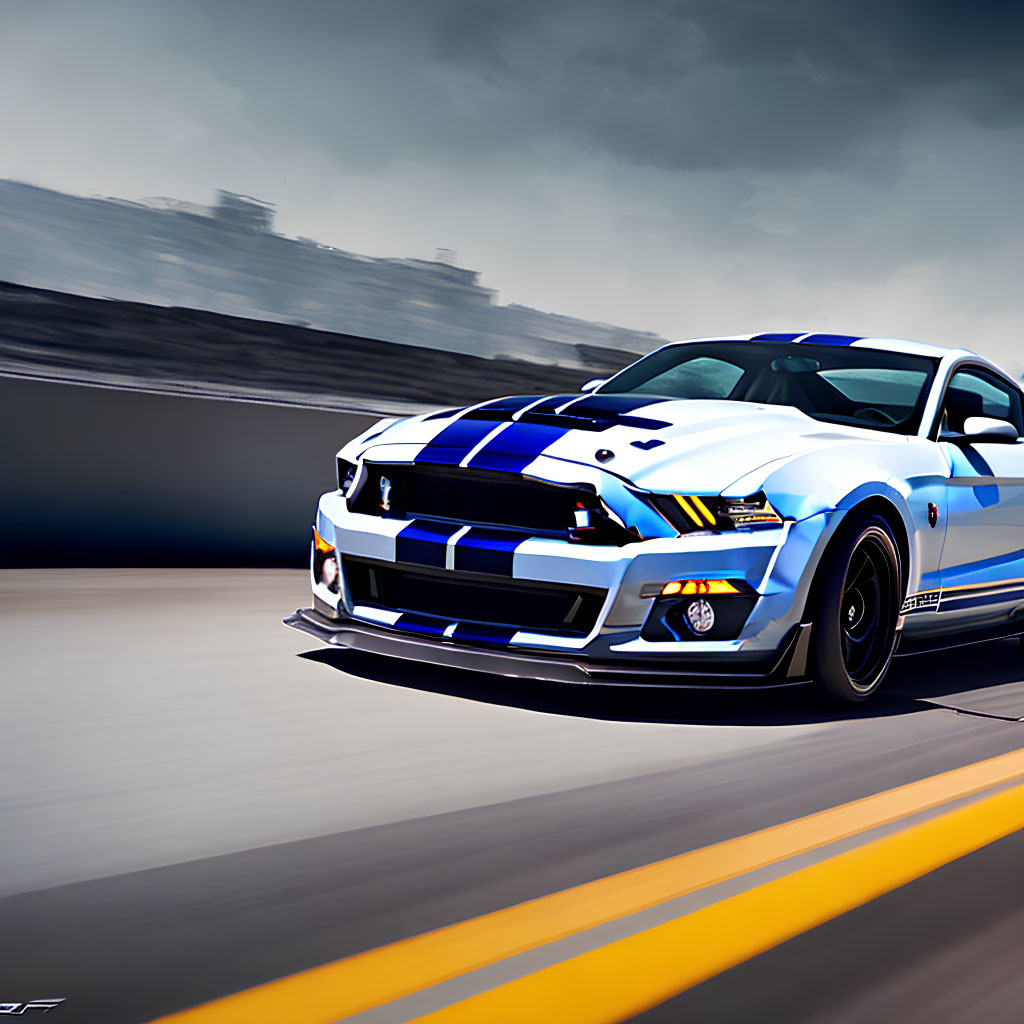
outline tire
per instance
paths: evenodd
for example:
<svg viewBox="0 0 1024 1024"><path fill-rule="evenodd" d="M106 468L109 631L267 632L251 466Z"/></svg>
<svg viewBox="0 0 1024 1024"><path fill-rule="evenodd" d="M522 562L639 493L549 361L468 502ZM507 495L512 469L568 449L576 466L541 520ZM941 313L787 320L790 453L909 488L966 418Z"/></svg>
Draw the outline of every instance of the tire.
<svg viewBox="0 0 1024 1024"><path fill-rule="evenodd" d="M832 699L845 703L857 703L867 700L880 688L890 664L895 647L902 592L902 568L893 535L885 520L879 516L870 516L843 530L826 552L816 580L817 604L813 643L815 682Z"/></svg>

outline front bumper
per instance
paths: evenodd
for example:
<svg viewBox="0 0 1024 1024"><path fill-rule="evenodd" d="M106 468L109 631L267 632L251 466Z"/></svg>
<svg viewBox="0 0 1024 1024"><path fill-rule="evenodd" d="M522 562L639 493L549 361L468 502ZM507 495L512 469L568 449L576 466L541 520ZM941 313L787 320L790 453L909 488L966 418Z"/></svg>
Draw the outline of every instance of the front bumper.
<svg viewBox="0 0 1024 1024"><path fill-rule="evenodd" d="M739 652L716 655L713 660L682 656L640 664L634 661L599 661L573 655L525 653L480 647L441 639L427 639L346 619L332 619L313 609L299 609L283 623L329 645L377 655L426 663L440 667L485 672L511 677L562 683L681 688L749 689L797 685L808 680L808 659L811 625L802 623L792 628L779 649L768 654Z"/></svg>

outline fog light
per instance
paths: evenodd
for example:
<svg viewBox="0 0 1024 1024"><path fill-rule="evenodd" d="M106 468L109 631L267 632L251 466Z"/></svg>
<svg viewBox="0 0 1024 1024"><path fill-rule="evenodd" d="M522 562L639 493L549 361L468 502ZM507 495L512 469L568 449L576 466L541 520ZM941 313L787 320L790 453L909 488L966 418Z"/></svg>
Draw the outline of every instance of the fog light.
<svg viewBox="0 0 1024 1024"><path fill-rule="evenodd" d="M713 628L715 623L715 613L710 603L702 598L691 602L687 608L686 614L689 625L697 634L705 634Z"/></svg>
<svg viewBox="0 0 1024 1024"><path fill-rule="evenodd" d="M338 580L339 570L336 558L332 557L328 557L323 560L321 567L321 579L325 586L332 588Z"/></svg>

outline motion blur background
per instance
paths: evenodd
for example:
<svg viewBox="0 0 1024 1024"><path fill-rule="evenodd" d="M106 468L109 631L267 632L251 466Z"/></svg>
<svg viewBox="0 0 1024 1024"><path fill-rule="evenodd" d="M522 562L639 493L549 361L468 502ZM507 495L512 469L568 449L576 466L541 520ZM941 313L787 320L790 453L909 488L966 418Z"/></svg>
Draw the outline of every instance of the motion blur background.
<svg viewBox="0 0 1024 1024"><path fill-rule="evenodd" d="M900 336L974 348L1019 374L1024 370L1018 278L1024 235L1018 171L1024 157L1023 12L1008 4L747 2L565 0L511 4L476 0L250 3L233 0L6 0L0 12L0 340L0 368L5 374L314 407L373 417L510 393L571 390L669 339L776 329ZM4 563L159 564L169 558L299 564L312 500L330 484L331 454L358 422L5 385L3 479L21 498L0 511ZM245 468L256 515L216 552L230 500ZM59 555L46 540L69 513L76 517L79 543ZM140 527L141 503L163 509L150 530Z"/></svg>
<svg viewBox="0 0 1024 1024"><path fill-rule="evenodd" d="M2 194L5 278L45 287L294 319L396 341L398 328L368 330L360 318L366 304L387 324L387 280L354 301L336 279L300 290L239 281L237 261L226 252L186 255L150 244L160 218L124 211L125 200L202 214L222 187L274 205L280 233L372 257L430 259L442 245L503 301L675 338L777 328L915 337L949 345L966 342L999 359L1019 358L1018 276L1023 240L1019 172L1024 154L1024 73L1019 56L1024 13L1014 4L919 0L818 3L808 0L565 0L507 3L490 0L252 3L243 0L6 0L0 13L3 177L78 196L115 197L120 209L6 187ZM295 265L284 244L262 251ZM522 320L509 332L528 346ZM370 288L387 269L369 266ZM116 266L95 265L104 247ZM196 264L214 268L197 282Z"/></svg>
<svg viewBox="0 0 1024 1024"><path fill-rule="evenodd" d="M279 621L309 595L304 569L316 496L334 485L334 452L377 418L517 393L571 392L673 338L794 330L905 337L978 350L1019 376L1024 370L1020 269L1024 261L1024 7L1009 3L896 0L0 0L0 569L0 897L0 1000L65 995L60 1021L130 1024L347 955L1019 748L1024 692L1015 642L914 663L895 672L888 695L862 715L735 698L707 706L661 694L588 693L311 651ZM1020 834L851 915L707 985L663 1020L1020 1021Z"/></svg>

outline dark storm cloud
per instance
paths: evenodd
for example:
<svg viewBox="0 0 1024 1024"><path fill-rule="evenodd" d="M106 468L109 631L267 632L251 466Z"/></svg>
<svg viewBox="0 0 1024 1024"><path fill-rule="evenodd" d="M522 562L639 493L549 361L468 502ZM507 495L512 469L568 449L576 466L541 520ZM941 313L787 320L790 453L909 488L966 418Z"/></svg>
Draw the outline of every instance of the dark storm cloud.
<svg viewBox="0 0 1024 1024"><path fill-rule="evenodd" d="M453 248L507 300L680 336L789 326L922 337L1017 355L1024 318L1016 277L1024 252L1019 168L1024 162L1024 5L921 0L215 0L3 0L0 4L0 106L4 103L0 174L76 193L209 199L220 186L275 202L281 231L376 255L429 255L438 244Z"/></svg>
<svg viewBox="0 0 1024 1024"><path fill-rule="evenodd" d="M197 4L193 14L206 28L207 57L281 132L307 134L332 153L370 162L418 149L478 155L554 142L666 169L852 170L875 176L899 168L901 133L925 112L939 109L987 126L1015 126L1022 120L1024 7L1011 3L873 2L794 0L617 0L519 0L386 0L374 4L300 0L291 4L226 2Z"/></svg>

